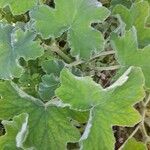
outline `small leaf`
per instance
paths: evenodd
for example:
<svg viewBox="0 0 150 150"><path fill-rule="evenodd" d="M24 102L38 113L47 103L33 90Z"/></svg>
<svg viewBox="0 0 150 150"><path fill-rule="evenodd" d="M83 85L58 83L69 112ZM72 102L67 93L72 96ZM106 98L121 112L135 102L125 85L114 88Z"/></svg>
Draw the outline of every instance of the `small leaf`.
<svg viewBox="0 0 150 150"><path fill-rule="evenodd" d="M41 98L45 101L47 101L51 99L53 96L54 98L55 92L55 91L58 87L60 83L59 79L52 74L50 75L46 75L42 76L42 81L39 85L39 94Z"/></svg>
<svg viewBox="0 0 150 150"><path fill-rule="evenodd" d="M55 95L55 91L58 87L60 85L60 81L59 79L60 73L64 66L64 63L62 61L56 60L50 59L52 60L47 60L42 62L41 65L42 68L46 74L47 75L42 76L42 81L39 85L39 90L38 92L42 100L47 101L51 99Z"/></svg>
<svg viewBox="0 0 150 150"><path fill-rule="evenodd" d="M147 46L149 44L150 34L150 28L149 28L145 26L147 19L148 18L150 9L149 4L147 1L141 1L137 3L134 3L130 9L128 9L122 5L118 5L114 8L113 13L118 14L120 15L122 19L126 24L126 29L128 30L133 26L135 26L137 31L138 40L139 42L139 46L142 47Z"/></svg>
<svg viewBox="0 0 150 150"><path fill-rule="evenodd" d="M16 31L14 30L12 26L4 24L0 24L0 65L0 78L3 79L11 79L15 77L20 77L23 72L23 68L20 66L19 61L19 60L22 56L26 61L36 59L36 58L41 56L44 52L40 46L36 41L34 41L36 35L34 33L27 31L25 31L25 32L20 29L19 29Z"/></svg>
<svg viewBox="0 0 150 150"><path fill-rule="evenodd" d="M50 7L44 5L39 7L38 9L31 12L30 15L36 22L35 26L37 31L38 32L45 38L52 37L56 37L60 36L63 32L67 31L68 33L68 39L70 46L72 50L71 51L73 55L78 55L82 58L86 59L90 57L93 50L94 51L99 51L103 50L104 44L104 40L101 34L97 31L92 28L91 25L92 22L102 22L108 17L110 13L106 8L101 6L101 3L96 0L68 0L70 1L62 0L55 0L55 9L49 8Z"/></svg>
<svg viewBox="0 0 150 150"><path fill-rule="evenodd" d="M137 142L134 138L130 138L132 139L129 139L125 145L122 150L147 150L147 149L145 144L141 142Z"/></svg>
<svg viewBox="0 0 150 150"><path fill-rule="evenodd" d="M132 29L128 31L122 37L118 37L114 36L113 35L112 42L113 49L117 51L117 53L116 57L121 65L123 67L136 66L141 67L145 77L146 86L149 88L150 88L150 64L149 66L150 58L150 45L147 46L142 49L138 49L138 45L136 32L135 28L132 28Z"/></svg>
<svg viewBox="0 0 150 150"><path fill-rule="evenodd" d="M8 5L10 6L12 11L14 15L18 14L22 14L26 12L32 8L33 8L33 7L37 2L37 0L21 0L23 1L19 0L6 0L8 1L4 0L0 0L0 8L2 8Z"/></svg>
<svg viewBox="0 0 150 150"><path fill-rule="evenodd" d="M24 74L23 72L23 75L18 79L18 83L17 83L19 87L21 87L22 90L30 95L34 96L35 97L39 97L37 90L38 90L37 87L40 81L41 81L41 77L40 74L36 73L33 73L33 75L31 70L30 70L28 70L29 68L31 69L31 67L28 66L27 68L28 68L27 71L26 69ZM35 67L33 63L32 66L33 68L34 66L36 70L36 65Z"/></svg>
<svg viewBox="0 0 150 150"><path fill-rule="evenodd" d="M129 68L115 83L106 89L104 89L99 85L94 82L90 77L77 77L70 73L68 70L64 69L61 74L61 87L56 90L56 95L62 100L66 103L70 103L71 107L76 109L81 110L91 109L91 114L87 126L83 135L80 141L84 150L92 150L94 145L96 150L113 150L115 141L112 130L112 125L128 126L132 126L140 121L141 118L139 114L132 106L136 103L143 99L145 95L143 87L144 85L144 78L142 72L139 68Z"/></svg>
<svg viewBox="0 0 150 150"><path fill-rule="evenodd" d="M111 6L114 6L118 4L123 5L127 7L130 7L132 3L131 0L111 0Z"/></svg>
<svg viewBox="0 0 150 150"><path fill-rule="evenodd" d="M2 136L0 136L0 148L3 150L15 150L21 148L19 149L23 148L23 143L25 139L26 134L27 136L28 126L27 127L28 119L28 115L26 114L20 114L22 115L15 116L12 121L2 121L2 123L4 126L6 130L6 134Z"/></svg>
<svg viewBox="0 0 150 150"><path fill-rule="evenodd" d="M26 139L24 143L24 147L27 148L32 147L37 150L56 150L54 149L62 150L66 149L66 146L67 142L75 142L79 140L80 134L78 130L71 124L69 118L70 118L69 113L66 113L69 108L59 102L52 102L44 103L40 100L30 96L25 93L17 87L14 83L4 82L0 82L0 98L1 96L0 105L0 120L9 119L16 115L23 113L29 113L28 128L29 132L28 133Z"/></svg>
<svg viewBox="0 0 150 150"><path fill-rule="evenodd" d="M41 65L42 67L42 68L46 74L52 74L56 76L59 76L62 69L63 69L64 65L65 64L61 61L57 60L45 60L47 61L43 61Z"/></svg>

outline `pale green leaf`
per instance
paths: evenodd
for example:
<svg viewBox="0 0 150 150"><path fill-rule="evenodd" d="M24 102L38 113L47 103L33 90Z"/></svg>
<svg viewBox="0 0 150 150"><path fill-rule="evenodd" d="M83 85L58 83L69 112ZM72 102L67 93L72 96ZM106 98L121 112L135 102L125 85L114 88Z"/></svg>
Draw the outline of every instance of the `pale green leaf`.
<svg viewBox="0 0 150 150"><path fill-rule="evenodd" d="M43 61L41 64L42 69L43 69L46 74L52 74L56 76L59 76L61 71L64 66L64 63L62 61L56 60L45 60L47 61Z"/></svg>
<svg viewBox="0 0 150 150"><path fill-rule="evenodd" d="M130 138L132 139L129 139L125 145L122 150L147 150L147 149L145 144L141 142L137 142L134 138Z"/></svg>
<svg viewBox="0 0 150 150"><path fill-rule="evenodd" d="M68 39L71 49L72 54L76 56L80 56L82 58L86 59L90 57L93 50L94 51L98 51L103 50L104 44L104 40L100 32L97 31L92 28L91 25L92 22L102 22L109 16L109 12L106 8L101 6L101 3L96 0L68 0L70 1L62 0L55 0L55 9L49 7L44 5L31 12L30 15L36 22L35 23L35 27L37 31L38 32L45 38L52 37L56 37L60 36L63 32L67 31L68 33Z"/></svg>
<svg viewBox="0 0 150 150"><path fill-rule="evenodd" d="M15 116L12 121L5 121L7 120L2 121L2 123L4 126L6 131L5 135L1 136L0 137L0 146L1 150L18 150L23 148L23 143L25 139L26 134L27 136L28 126L27 127L28 119L28 115L26 114L20 114L22 115Z"/></svg>
<svg viewBox="0 0 150 150"><path fill-rule="evenodd" d="M11 25L1 24L0 25L0 65L0 78L3 79L11 79L15 77L20 77L23 71L23 68L20 66L19 61L19 60L21 57L25 59L26 61L35 59L40 56L44 53L43 49L41 48L38 42L34 41L36 35L34 33L27 31L25 31L25 32L20 29L19 28L16 32L14 29Z"/></svg>
<svg viewBox="0 0 150 150"><path fill-rule="evenodd" d="M134 0L111 0L111 6L114 6L118 4L123 5L127 7L130 7L132 5L132 1Z"/></svg>
<svg viewBox="0 0 150 150"><path fill-rule="evenodd" d="M26 69L25 73L23 73L23 75L18 79L18 83L17 83L19 87L21 87L22 90L30 95L34 96L35 97L39 97L37 90L38 90L37 87L39 83L41 80L41 75L37 73L33 73L33 70L30 68L32 70ZM36 70L37 68L38 67L33 65L33 66ZM29 69L29 66L28 67Z"/></svg>
<svg viewBox="0 0 150 150"><path fill-rule="evenodd" d="M8 5L9 5L14 15L18 14L22 14L33 8L36 4L37 2L37 0L0 0L0 8L2 8Z"/></svg>
<svg viewBox="0 0 150 150"><path fill-rule="evenodd" d="M57 76L56 78L52 73L51 75L46 75L42 76L42 81L39 85L39 94L41 98L45 101L47 101L51 99L53 96L54 98L55 92L55 91L59 86L60 82Z"/></svg>
<svg viewBox="0 0 150 150"><path fill-rule="evenodd" d="M106 89L104 89L99 85L94 82L90 77L77 77L70 73L68 70L64 69L61 74L61 87L56 90L56 95L62 100L66 103L70 104L72 108L78 109L80 110L84 110L92 108L89 120L87 126L83 135L81 139L82 146L84 150L114 150L114 144L115 140L113 135L112 128L113 125L126 126L132 126L140 121L141 118L139 114L132 106L136 103L143 99L144 95L144 88L143 90L144 82L144 78L142 72L140 68L132 68L134 69L129 68L115 83Z"/></svg>
<svg viewBox="0 0 150 150"><path fill-rule="evenodd" d="M38 92L40 96L44 101L48 101L49 100L53 97L54 97L55 93L55 90L59 87L60 83L59 77L60 75L60 73L64 66L64 63L62 61L56 60L50 59L52 60L47 60L42 62L41 65L41 66L43 70L46 74L47 75L42 76L42 81L39 85L39 90Z"/></svg>
<svg viewBox="0 0 150 150"><path fill-rule="evenodd" d="M133 4L131 8L129 9L122 5L118 5L114 8L113 13L115 14L119 14L124 22L126 23L126 29L128 30L133 26L135 26L137 30L137 34L139 43L140 48L141 47L145 46L149 44L150 36L150 28L149 28L145 26L147 19L149 16L150 9L149 4L147 1L140 1L140 2Z"/></svg>
<svg viewBox="0 0 150 150"><path fill-rule="evenodd" d="M0 118L1 120L5 119L9 119L16 115L23 113L28 113L29 115L28 126L28 132L24 145L25 148L33 147L37 150L56 150L54 149L62 150L66 149L66 146L67 142L74 142L78 140L79 140L80 135L78 130L70 123L69 114L70 113L66 113L68 109L60 102L55 101L46 103L44 104L41 100L33 98L22 91L13 83L4 82L0 82L0 98L1 96L0 105Z"/></svg>
<svg viewBox="0 0 150 150"><path fill-rule="evenodd" d="M138 45L136 32L135 28L132 28L132 29L128 31L121 37L119 37L113 36L112 40L112 44L114 51L115 49L117 53L116 56L118 60L122 67L136 66L141 67L145 77L146 86L149 88L150 88L150 64L149 66L150 58L150 45L147 46L142 49L138 49Z"/></svg>

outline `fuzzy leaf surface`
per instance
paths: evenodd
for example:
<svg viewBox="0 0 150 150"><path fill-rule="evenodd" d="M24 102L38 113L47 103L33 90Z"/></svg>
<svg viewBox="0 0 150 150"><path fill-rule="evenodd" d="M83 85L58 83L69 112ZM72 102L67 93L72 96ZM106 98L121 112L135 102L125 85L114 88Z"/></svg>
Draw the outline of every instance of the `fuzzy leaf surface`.
<svg viewBox="0 0 150 150"><path fill-rule="evenodd" d="M16 115L23 113L28 113L29 115L28 126L28 134L26 139L24 143L24 147L26 148L33 147L37 150L59 149L63 149L62 150L66 149L66 146L67 142L76 141L78 140L80 136L79 132L70 122L69 117L70 117L68 113L66 113L68 108L61 107L54 103L48 103L44 104L41 100L33 98L22 91L13 83L4 82L0 82L0 94L1 98L0 103L0 119L3 120L7 120L11 118Z"/></svg>
<svg viewBox="0 0 150 150"><path fill-rule="evenodd" d="M98 51L103 50L104 44L104 40L100 32L97 31L92 28L91 25L92 22L102 22L108 17L110 13L109 12L106 8L101 6L101 3L96 0L68 0L70 1L62 0L55 0L55 9L49 8L50 7L44 5L39 7L38 9L31 12L30 15L36 22L35 27L37 31L38 32L45 38L52 37L56 37L60 36L63 32L67 31L68 33L68 39L70 46L72 50L71 51L73 55L77 56L77 55L85 59L89 58L91 55L92 51Z"/></svg>
<svg viewBox="0 0 150 150"><path fill-rule="evenodd" d="M73 108L81 110L91 109L91 114L87 126L83 135L81 139L82 146L84 150L104 150L102 149L109 150L113 150L115 141L112 130L112 125L131 126L140 121L140 116L138 112L132 106L139 101L145 96L143 87L144 83L144 78L142 72L140 68L132 68L134 69L129 68L119 79L116 83L108 88L104 89L99 85L94 82L90 77L77 77L72 74L66 69L62 71L61 76L61 87L56 90L56 95L62 100L66 103L69 103Z"/></svg>
<svg viewBox="0 0 150 150"><path fill-rule="evenodd" d="M133 26L135 26L137 31L138 40L139 42L139 46L142 47L147 46L149 44L150 34L150 28L145 26L148 16L149 18L150 6L149 8L149 3L146 1L142 1L140 2L134 3L130 9L127 9L126 7L122 5L118 5L114 8L113 13L118 14L120 15L122 19L126 24L126 29L128 30Z"/></svg>
<svg viewBox="0 0 150 150"><path fill-rule="evenodd" d="M147 46L142 49L138 49L138 45L136 32L135 28L132 28L132 29L128 31L121 37L119 37L113 36L112 40L112 44L114 51L115 49L117 53L116 56L117 60L118 60L122 67L136 66L141 67L145 77L145 82L147 87L150 88L150 64L149 66L150 58L150 45Z"/></svg>
<svg viewBox="0 0 150 150"><path fill-rule="evenodd" d="M37 2L37 0L21 0L23 1L17 0L6 0L8 1L4 0L0 0L0 8L2 8L8 5L9 5L14 15L18 14L22 14L26 12L32 8L33 8L34 4L35 6Z"/></svg>
<svg viewBox="0 0 150 150"><path fill-rule="evenodd" d="M59 76L62 69L63 69L64 65L64 63L63 62L58 60L52 60L54 59L50 60L47 60L42 62L41 65L42 68L45 73L51 75L49 74L53 74L55 76Z"/></svg>
<svg viewBox="0 0 150 150"><path fill-rule="evenodd" d="M40 46L39 47L39 43L34 41L35 36L37 36L33 33L28 31L25 31L25 32L20 29L19 29L16 31L14 31L14 29L12 26L4 24L0 24L0 65L0 78L3 79L11 79L15 77L20 77L23 71L23 68L20 66L19 61L19 60L21 57L25 59L26 61L36 59L36 58L41 56L44 52Z"/></svg>
<svg viewBox="0 0 150 150"><path fill-rule="evenodd" d="M23 146L24 139L28 129L27 125L28 121L28 115L26 114L20 114L22 115L15 116L12 121L5 121L7 120L2 121L3 126L4 125L6 132L6 134L2 136L0 136L0 148L3 150L9 150L7 149L15 150L19 150L19 149L21 150ZM24 126L24 130L23 132L23 128Z"/></svg>
<svg viewBox="0 0 150 150"><path fill-rule="evenodd" d="M112 6L114 6L118 4L123 5L127 7L130 7L132 3L131 0L112 0L111 3Z"/></svg>
<svg viewBox="0 0 150 150"><path fill-rule="evenodd" d="M44 61L41 63L41 66L43 70L46 74L42 76L42 81L39 85L39 89L38 92L42 100L47 101L51 99L55 94L55 90L59 87L60 83L59 77L60 75L60 73L64 66L64 63L62 61L58 60L55 60L52 59Z"/></svg>
<svg viewBox="0 0 150 150"><path fill-rule="evenodd" d="M55 95L55 91L58 87L60 84L60 82L58 78L51 74L52 75L46 75L42 76L42 81L39 85L39 94L41 98L45 101L49 100Z"/></svg>

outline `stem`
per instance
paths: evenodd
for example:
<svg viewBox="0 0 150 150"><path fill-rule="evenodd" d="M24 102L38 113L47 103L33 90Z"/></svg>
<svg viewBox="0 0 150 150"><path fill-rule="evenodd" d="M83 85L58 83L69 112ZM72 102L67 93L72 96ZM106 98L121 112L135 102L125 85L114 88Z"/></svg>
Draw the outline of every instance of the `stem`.
<svg viewBox="0 0 150 150"><path fill-rule="evenodd" d="M50 50L53 52L57 53L65 62L69 63L68 66L68 67L73 66L77 66L83 63L87 63L86 62L81 60L82 61L77 61L73 62L73 61L70 57L60 50L58 46L57 46L55 42L50 46L45 45L43 45L45 49ZM117 66L102 67L94 67L94 69L99 71L108 70L115 70L120 68L120 65L115 65ZM113 51L104 51L99 54L96 56L95 56L88 61L88 62L92 61L92 60L97 58L103 56L114 54L115 54L115 51L111 50Z"/></svg>
<svg viewBox="0 0 150 150"><path fill-rule="evenodd" d="M150 101L150 94L149 94L146 100L143 104L144 107L146 107Z"/></svg>
<svg viewBox="0 0 150 150"><path fill-rule="evenodd" d="M144 141L146 144L148 139L149 141L149 137L146 131L144 123L144 120L146 116L146 111L147 109L146 108L150 100L150 95L149 93L148 98L147 96L145 103L143 100L142 107L143 105L142 117L142 121L140 125L140 129L142 133L144 136Z"/></svg>
<svg viewBox="0 0 150 150"><path fill-rule="evenodd" d="M58 46L54 43L50 46L44 45L45 48L52 51L53 52L57 53L64 61L68 63L72 63L73 61L71 58L62 51L60 50Z"/></svg>
<svg viewBox="0 0 150 150"><path fill-rule="evenodd" d="M85 62L81 60L82 61L79 60L77 61L75 61L71 63L66 65L66 66L70 67L75 66L77 66L81 64L85 63Z"/></svg>
<svg viewBox="0 0 150 150"><path fill-rule="evenodd" d="M145 128L144 121L146 113L146 107L150 100L150 94L149 94L145 102L143 101L142 100L143 103L142 104L144 108L141 114L142 118L142 120L137 126L128 138L124 143L118 150L121 150L127 142L127 141L133 137L139 129L140 129L143 134L145 137L145 143L148 143L146 142L150 140L149 136L148 136Z"/></svg>
<svg viewBox="0 0 150 150"><path fill-rule="evenodd" d="M110 3L109 0L103 0L100 2L104 5L105 4L109 4Z"/></svg>
<svg viewBox="0 0 150 150"><path fill-rule="evenodd" d="M90 61L99 57L109 55L115 54L115 51L113 50L109 51L104 51L97 55L91 58Z"/></svg>
<svg viewBox="0 0 150 150"><path fill-rule="evenodd" d="M115 66L102 67L95 67L94 70L101 71L114 70L118 69L122 66L119 65L117 65Z"/></svg>
<svg viewBox="0 0 150 150"><path fill-rule="evenodd" d="M130 135L127 140L122 144L124 145L120 145L122 146L117 150L122 150L124 146L128 141L130 139L134 136L139 129L140 128L140 124L138 124L136 128L134 130Z"/></svg>
<svg viewBox="0 0 150 150"><path fill-rule="evenodd" d="M85 63L89 62L99 57L109 55L115 54L115 51L111 50L113 51L104 51L97 55L93 57L89 60L87 62L82 60L80 61L78 60L68 65L69 66L75 66Z"/></svg>

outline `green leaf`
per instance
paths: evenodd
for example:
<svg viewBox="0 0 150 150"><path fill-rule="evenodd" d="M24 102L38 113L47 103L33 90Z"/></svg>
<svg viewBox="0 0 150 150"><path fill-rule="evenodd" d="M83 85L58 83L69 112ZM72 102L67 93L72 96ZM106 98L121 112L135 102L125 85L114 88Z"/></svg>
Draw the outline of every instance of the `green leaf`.
<svg viewBox="0 0 150 150"><path fill-rule="evenodd" d="M6 134L2 136L0 136L0 148L3 150L18 150L23 148L23 143L25 139L25 137L27 134L28 128L27 123L28 125L28 115L26 114L20 114L22 115L15 116L12 121L5 121L7 120L2 121L2 124L5 126Z"/></svg>
<svg viewBox="0 0 150 150"><path fill-rule="evenodd" d="M141 118L139 114L132 106L139 101L143 99L145 94L143 89L144 83L144 78L142 72L140 68L129 68L115 83L106 89L104 89L99 85L94 82L90 77L77 77L72 74L66 69L63 70L61 74L61 87L56 90L56 95L62 100L66 103L70 103L71 107L76 109L81 110L91 109L91 112L89 120L84 133L80 141L82 144L83 149L87 150L91 150L95 146L94 150L113 150L115 141L112 130L112 125L127 126L133 126L134 124L139 122Z"/></svg>
<svg viewBox="0 0 150 150"><path fill-rule="evenodd" d="M114 6L118 4L126 6L126 7L130 7L132 3L133 0L111 0L111 6Z"/></svg>
<svg viewBox="0 0 150 150"><path fill-rule="evenodd" d="M56 76L59 76L62 69L63 69L64 65L65 64L61 61L57 60L45 60L47 61L43 61L41 65L42 67L42 68L46 74L52 74Z"/></svg>
<svg viewBox="0 0 150 150"><path fill-rule="evenodd" d="M132 139L129 139L123 148L123 150L147 150L146 145L145 144L141 142L137 142L134 138L130 138Z"/></svg>
<svg viewBox="0 0 150 150"><path fill-rule="evenodd" d="M118 5L114 8L113 13L115 14L119 14L124 22L126 23L126 29L128 30L133 26L135 26L137 30L137 34L140 48L141 47L143 47L149 44L150 34L150 28L146 27L145 25L150 12L149 3L146 1L140 1L140 2L133 4L131 8L129 9L128 9L122 5Z"/></svg>
<svg viewBox="0 0 150 150"><path fill-rule="evenodd" d="M66 147L67 142L74 142L78 140L79 140L80 135L78 131L70 122L69 117L69 113L65 112L69 109L65 105L60 102L51 101L47 103L44 104L41 100L33 98L22 91L13 83L4 82L0 82L0 98L1 96L0 105L0 119L9 119L16 115L23 113L28 113L29 115L28 128L28 134L24 143L24 147L26 148L33 147L37 150L48 150L52 149L53 150L57 149L64 150Z"/></svg>
<svg viewBox="0 0 150 150"><path fill-rule="evenodd" d="M38 42L34 41L36 35L34 33L27 31L22 31L21 29L15 30L12 26L4 24L0 24L0 65L0 78L3 79L11 79L15 77L20 77L23 72L23 68L20 66L19 61L19 60L22 56L26 61L34 59L41 56L44 52L40 46Z"/></svg>
<svg viewBox="0 0 150 150"><path fill-rule="evenodd" d="M112 42L113 49L117 51L117 55L116 56L118 60L122 67L136 66L141 67L145 77L146 86L149 88L150 88L150 64L149 66L150 58L150 45L147 46L142 49L138 49L138 45L136 32L135 28L132 28L132 29L128 31L122 37L118 37L114 36L113 35Z"/></svg>
<svg viewBox="0 0 150 150"><path fill-rule="evenodd" d="M42 81L39 85L39 90L38 92L42 100L47 101L51 99L55 95L55 91L58 87L60 85L60 81L59 79L60 73L64 66L64 63L62 61L56 60L50 59L52 60L47 60L42 62L41 65L42 68L46 74L47 75L42 76Z"/></svg>
<svg viewBox="0 0 150 150"><path fill-rule="evenodd" d="M90 57L92 52L92 51L103 50L104 44L104 40L101 34L97 31L92 28L91 25L92 22L102 22L108 17L110 13L106 8L101 6L101 3L96 0L68 0L70 1L62 0L55 0L55 9L49 7L44 5L39 7L38 9L31 12L30 15L36 22L35 27L37 31L38 32L45 38L52 37L56 37L60 36L63 32L67 31L68 33L68 39L70 46L72 50L71 51L73 55L78 55L82 58L86 59Z"/></svg>
<svg viewBox="0 0 150 150"><path fill-rule="evenodd" d="M42 81L39 85L39 94L41 98L45 101L47 101L51 99L53 96L54 98L55 92L55 91L58 87L60 83L59 79L52 74L50 75L46 75L42 76Z"/></svg>
<svg viewBox="0 0 150 150"><path fill-rule="evenodd" d="M71 119L78 121L80 123L86 123L88 121L89 115L89 111L82 111L82 112L71 109L69 109L65 112L69 114L67 115L71 117L69 118L73 118Z"/></svg>
<svg viewBox="0 0 150 150"><path fill-rule="evenodd" d="M8 5L10 6L12 11L14 15L18 14L22 14L26 12L32 8L33 8L33 7L37 2L37 0L21 0L23 1L17 0L6 0L8 1L4 0L0 0L0 8L2 8Z"/></svg>
<svg viewBox="0 0 150 150"><path fill-rule="evenodd" d="M37 91L38 90L37 87L39 83L41 80L41 75L37 73L32 73L34 74L30 73L33 71L29 70L26 70L24 74L19 78L17 83L19 87L21 87L22 90L30 95L32 95L34 97L39 97L39 95ZM27 68L28 68L32 69L28 66ZM34 67L36 68L35 65Z"/></svg>

